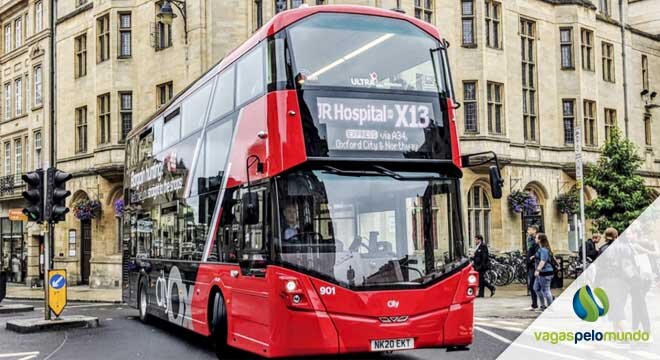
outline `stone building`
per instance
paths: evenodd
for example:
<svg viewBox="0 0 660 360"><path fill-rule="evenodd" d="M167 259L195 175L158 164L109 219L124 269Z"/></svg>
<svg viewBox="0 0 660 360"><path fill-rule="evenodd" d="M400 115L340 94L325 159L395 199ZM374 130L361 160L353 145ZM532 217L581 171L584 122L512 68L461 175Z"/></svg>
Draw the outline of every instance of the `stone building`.
<svg viewBox="0 0 660 360"><path fill-rule="evenodd" d="M0 163L0 240L2 269L9 269L13 272L10 259L14 256L21 260L20 275L11 277L14 281L29 284L40 277L40 262L39 257L43 242L42 231L38 225L21 221L19 212L25 205L20 193L26 188L20 177L25 173L42 167L47 159L48 149L47 139L50 107L48 95L50 66L49 55L50 30L48 1L24 0L1 0L0 5L0 23L2 36L0 54L0 99L0 151L2 159ZM9 214L12 209L13 217L9 219Z"/></svg>
<svg viewBox="0 0 660 360"><path fill-rule="evenodd" d="M88 283L93 287L115 287L120 280L119 224L112 205L122 197L123 139L132 126L145 119L224 56L279 11L301 5L352 4L400 10L435 24L451 44L450 53L456 93L463 105L459 113L461 144L464 153L493 149L503 161L506 182L503 200L491 200L486 172L467 170L463 182L469 234L483 233L495 249L505 250L521 248L523 222L542 223L557 250L570 250L569 229L573 221L555 210L554 199L574 186L572 130L577 123L590 126L584 148L586 159L595 160L611 126L617 126L638 144L645 159L644 172L649 186L660 187L658 176L660 128L653 123L659 112L653 105L652 93L660 88L660 37L638 11L639 28L634 27L611 0L593 4L587 0L260 0L186 0L183 10L172 4L177 17L170 26L157 17L162 1L140 0L79 0L58 2L57 39L57 167L75 175L68 185L72 192L71 207L82 200L99 201L102 211L90 221L71 216L56 229L55 264L68 269L71 282ZM512 191L525 189L533 191L540 205L538 212L523 217L510 211L505 197ZM659 0L638 0L631 5L659 10ZM624 98L624 68L627 90ZM625 65L621 49L626 48Z"/></svg>

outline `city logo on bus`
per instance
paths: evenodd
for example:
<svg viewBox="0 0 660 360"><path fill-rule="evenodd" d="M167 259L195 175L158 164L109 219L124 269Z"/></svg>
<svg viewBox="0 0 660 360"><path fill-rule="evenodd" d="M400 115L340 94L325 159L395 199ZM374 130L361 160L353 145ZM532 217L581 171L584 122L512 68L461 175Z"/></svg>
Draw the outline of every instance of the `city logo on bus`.
<svg viewBox="0 0 660 360"><path fill-rule="evenodd" d="M156 281L155 291L156 295L156 302L159 307L163 308L170 322L189 329L193 328L192 320L191 305L194 286L188 286L184 284L179 270L177 266L172 266L168 276L166 278L163 270Z"/></svg>
<svg viewBox="0 0 660 360"><path fill-rule="evenodd" d="M398 308L399 306L399 301L395 300L389 300L387 303L387 307L390 308Z"/></svg>

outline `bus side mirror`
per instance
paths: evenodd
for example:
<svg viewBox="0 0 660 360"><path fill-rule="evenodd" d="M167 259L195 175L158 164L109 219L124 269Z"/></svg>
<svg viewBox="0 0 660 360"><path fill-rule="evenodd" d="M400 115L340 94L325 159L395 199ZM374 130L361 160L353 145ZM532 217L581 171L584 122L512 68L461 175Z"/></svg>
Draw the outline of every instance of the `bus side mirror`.
<svg viewBox="0 0 660 360"><path fill-rule="evenodd" d="M494 165L489 167L489 180L492 194L493 198L498 199L502 198L502 191L503 181L501 177L500 172L497 166Z"/></svg>
<svg viewBox="0 0 660 360"><path fill-rule="evenodd" d="M258 193L250 191L242 195L242 213L241 213L244 226L245 225L253 225L259 223L259 208Z"/></svg>

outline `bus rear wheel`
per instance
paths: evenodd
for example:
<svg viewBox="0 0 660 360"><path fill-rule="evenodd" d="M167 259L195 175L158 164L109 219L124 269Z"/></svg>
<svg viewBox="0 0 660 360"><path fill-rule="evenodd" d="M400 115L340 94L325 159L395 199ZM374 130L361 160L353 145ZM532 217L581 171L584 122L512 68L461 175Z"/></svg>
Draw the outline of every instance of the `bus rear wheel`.
<svg viewBox="0 0 660 360"><path fill-rule="evenodd" d="M212 294L210 305L210 326L213 345L218 359L223 359L233 354L232 348L227 343L227 336L228 332L227 327L227 315L224 297L222 295L220 291L217 291Z"/></svg>
<svg viewBox="0 0 660 360"><path fill-rule="evenodd" d="M148 299L146 290L146 286L144 286L144 282L141 282L138 293L138 301L139 317L142 323L147 323L149 319L148 310Z"/></svg>

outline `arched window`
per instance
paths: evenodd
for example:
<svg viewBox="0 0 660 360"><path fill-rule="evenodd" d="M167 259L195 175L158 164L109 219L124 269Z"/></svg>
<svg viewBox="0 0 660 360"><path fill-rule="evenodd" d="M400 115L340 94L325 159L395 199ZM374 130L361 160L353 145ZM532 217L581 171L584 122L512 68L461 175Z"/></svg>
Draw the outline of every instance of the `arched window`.
<svg viewBox="0 0 660 360"><path fill-rule="evenodd" d="M470 246L473 246L473 240L475 235L480 234L484 237L484 241L488 244L490 240L491 224L491 210L490 201L488 197L486 189L481 185L477 184L472 187L468 193L468 229Z"/></svg>

